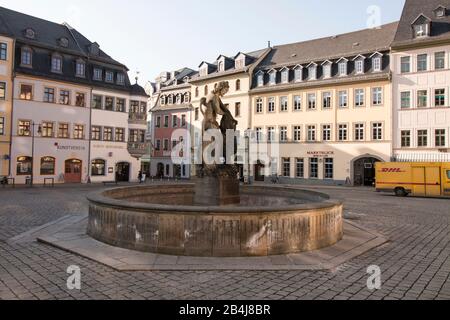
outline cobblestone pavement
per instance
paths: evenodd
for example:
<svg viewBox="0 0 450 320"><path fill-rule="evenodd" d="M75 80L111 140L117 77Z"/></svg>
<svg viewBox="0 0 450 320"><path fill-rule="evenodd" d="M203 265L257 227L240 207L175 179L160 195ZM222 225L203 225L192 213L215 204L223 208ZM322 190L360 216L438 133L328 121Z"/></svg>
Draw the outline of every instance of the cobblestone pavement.
<svg viewBox="0 0 450 320"><path fill-rule="evenodd" d="M131 272L121 273L94 262L36 242L11 244L7 240L29 230L68 215L77 215L87 211L85 195L95 187L59 187L52 189L0 189L0 299L203 299L409 299L450 299L450 200L434 199L399 198L375 193L370 189L318 188L334 197L344 201L346 206L346 217L389 238L390 242L361 256L334 270L328 271L287 272L281 271L261 272L237 271L223 272ZM82 291L69 291L66 286L67 277L66 268L71 265L80 266L82 274ZM371 265L378 265L382 271L382 290L370 291L366 284L368 278L367 269Z"/></svg>

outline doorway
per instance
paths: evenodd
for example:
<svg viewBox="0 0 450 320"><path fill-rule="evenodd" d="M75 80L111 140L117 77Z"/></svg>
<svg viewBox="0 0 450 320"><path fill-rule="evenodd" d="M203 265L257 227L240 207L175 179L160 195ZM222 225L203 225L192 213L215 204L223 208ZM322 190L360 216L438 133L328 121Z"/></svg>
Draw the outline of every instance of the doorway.
<svg viewBox="0 0 450 320"><path fill-rule="evenodd" d="M255 181L264 182L265 180L265 166L262 162L258 160L258 161L254 168Z"/></svg>
<svg viewBox="0 0 450 320"><path fill-rule="evenodd" d="M65 183L81 183L82 173L82 161L78 159L70 159L65 161L65 174L64 179Z"/></svg>
<svg viewBox="0 0 450 320"><path fill-rule="evenodd" d="M164 176L164 164L162 163L158 163L157 166L157 170L156 177L159 178L163 178Z"/></svg>
<svg viewBox="0 0 450 320"><path fill-rule="evenodd" d="M378 159L373 157L364 157L356 160L353 166L354 171L353 184L356 186L366 186L373 187L375 184L376 173L375 168L375 164L382 161Z"/></svg>
<svg viewBox="0 0 450 320"><path fill-rule="evenodd" d="M116 163L116 181L119 182L129 182L130 180L130 164L126 162Z"/></svg>

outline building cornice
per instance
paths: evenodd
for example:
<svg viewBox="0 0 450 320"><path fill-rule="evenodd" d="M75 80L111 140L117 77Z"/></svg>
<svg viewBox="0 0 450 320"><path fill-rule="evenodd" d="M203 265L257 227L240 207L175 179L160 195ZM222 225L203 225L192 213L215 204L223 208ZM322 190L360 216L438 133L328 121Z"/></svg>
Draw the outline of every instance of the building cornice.
<svg viewBox="0 0 450 320"><path fill-rule="evenodd" d="M398 42L393 44L391 50L393 52L401 51L402 50L415 49L419 49L428 47L433 46L447 45L450 44L450 38L442 39L435 39L429 38L431 39L425 39L417 41L418 40L410 40L402 42Z"/></svg>

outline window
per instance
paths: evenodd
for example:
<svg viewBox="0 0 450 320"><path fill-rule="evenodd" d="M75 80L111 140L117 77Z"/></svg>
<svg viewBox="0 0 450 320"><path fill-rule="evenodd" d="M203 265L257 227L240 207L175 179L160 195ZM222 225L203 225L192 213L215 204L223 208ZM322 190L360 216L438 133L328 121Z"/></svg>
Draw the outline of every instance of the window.
<svg viewBox="0 0 450 320"><path fill-rule="evenodd" d="M401 109L407 109L411 108L411 92L407 91L405 92L401 92Z"/></svg>
<svg viewBox="0 0 450 320"><path fill-rule="evenodd" d="M411 147L411 131L409 130L404 130L402 131L401 132L401 147L404 148Z"/></svg>
<svg viewBox="0 0 450 320"><path fill-rule="evenodd" d="M361 74L364 73L364 60L361 58L355 61L355 69L357 74Z"/></svg>
<svg viewBox="0 0 450 320"><path fill-rule="evenodd" d="M106 174L106 164L105 160L100 159L96 159L91 162L91 175L94 176L105 176Z"/></svg>
<svg viewBox="0 0 450 320"><path fill-rule="evenodd" d="M322 140L325 141L331 141L331 125L323 125L322 128Z"/></svg>
<svg viewBox="0 0 450 320"><path fill-rule="evenodd" d="M435 147L445 147L446 145L446 130L444 129L438 129L436 130L435 131Z"/></svg>
<svg viewBox="0 0 450 320"><path fill-rule="evenodd" d="M91 131L91 139L95 141L100 141L101 139L101 127L97 126L92 126Z"/></svg>
<svg viewBox="0 0 450 320"><path fill-rule="evenodd" d="M125 83L125 75L121 73L118 73L117 76L117 83L120 85L124 85Z"/></svg>
<svg viewBox="0 0 450 320"><path fill-rule="evenodd" d="M301 67L297 67L299 68L295 69L294 74L295 81L298 82L302 81L302 69Z"/></svg>
<svg viewBox="0 0 450 320"><path fill-rule="evenodd" d="M362 123L357 123L359 124L355 124L355 135L354 139L357 141L364 141L365 139L365 125Z"/></svg>
<svg viewBox="0 0 450 320"><path fill-rule="evenodd" d="M20 99L25 100L32 100L33 98L33 86L27 84L24 84L20 85Z"/></svg>
<svg viewBox="0 0 450 320"><path fill-rule="evenodd" d="M382 67L382 60L381 56L375 56L372 61L372 67L374 72L378 72L381 71Z"/></svg>
<svg viewBox="0 0 450 320"><path fill-rule="evenodd" d="M178 117L175 115L173 115L172 118L172 127L174 128L178 127Z"/></svg>
<svg viewBox="0 0 450 320"><path fill-rule="evenodd" d="M224 62L222 61L221 60L218 64L218 71L221 72L225 70L224 66Z"/></svg>
<svg viewBox="0 0 450 320"><path fill-rule="evenodd" d="M449 179L450 181L450 170L447 170L446 175L447 173L447 179Z"/></svg>
<svg viewBox="0 0 450 320"><path fill-rule="evenodd" d="M414 31L415 37L423 37L428 36L428 25L426 24L422 24L418 25L414 25Z"/></svg>
<svg viewBox="0 0 450 320"><path fill-rule="evenodd" d="M272 71L269 75L269 84L271 85L275 85L276 83L276 71Z"/></svg>
<svg viewBox="0 0 450 320"><path fill-rule="evenodd" d="M435 55L435 69L437 70L444 69L445 67L445 52L436 52Z"/></svg>
<svg viewBox="0 0 450 320"><path fill-rule="evenodd" d="M409 57L401 57L401 73L407 73L411 72L411 58Z"/></svg>
<svg viewBox="0 0 450 320"><path fill-rule="evenodd" d="M67 123L59 123L58 128L58 138L68 139L70 137L69 134L69 124Z"/></svg>
<svg viewBox="0 0 450 320"><path fill-rule="evenodd" d="M331 76L331 64L329 63L325 63L327 64L323 65L323 74L324 78L330 78Z"/></svg>
<svg viewBox="0 0 450 320"><path fill-rule="evenodd" d="M235 68L238 69L244 68L245 64L245 58L239 58L241 59L237 59L235 63Z"/></svg>
<svg viewBox="0 0 450 320"><path fill-rule="evenodd" d="M294 111L301 111L302 106L301 105L301 96L297 95L293 97L294 109Z"/></svg>
<svg viewBox="0 0 450 320"><path fill-rule="evenodd" d="M293 140L296 142L300 142L301 140L301 126L294 126L293 131Z"/></svg>
<svg viewBox="0 0 450 320"><path fill-rule="evenodd" d="M74 131L74 133L73 138L76 139L80 140L84 139L84 125L75 124L73 129Z"/></svg>
<svg viewBox="0 0 450 320"><path fill-rule="evenodd" d="M283 126L284 127L280 127L280 141L283 142L287 142L288 140L288 132L287 127Z"/></svg>
<svg viewBox="0 0 450 320"><path fill-rule="evenodd" d="M348 125L344 124L340 124L338 128L338 137L339 141L347 141L348 139Z"/></svg>
<svg viewBox="0 0 450 320"><path fill-rule="evenodd" d="M41 158L40 169L40 175L54 175L55 173L55 158L53 157L43 157Z"/></svg>
<svg viewBox="0 0 450 320"><path fill-rule="evenodd" d="M324 161L324 178L327 179L333 179L334 177L334 159L332 158L325 158Z"/></svg>
<svg viewBox="0 0 450 320"><path fill-rule="evenodd" d="M160 140L156 140L155 151L160 151L161 149L161 142Z"/></svg>
<svg viewBox="0 0 450 320"><path fill-rule="evenodd" d="M283 176L286 177L290 177L291 175L291 171L290 164L291 166L290 158L283 158Z"/></svg>
<svg viewBox="0 0 450 320"><path fill-rule="evenodd" d="M257 98L256 101L256 113L263 113L263 102L262 98Z"/></svg>
<svg viewBox="0 0 450 320"><path fill-rule="evenodd" d="M17 169L16 171L17 175L30 175L32 172L32 158L30 157L18 157L17 160Z"/></svg>
<svg viewBox="0 0 450 320"><path fill-rule="evenodd" d="M177 94L176 99L176 104L181 104L182 102L182 95L181 94Z"/></svg>
<svg viewBox="0 0 450 320"><path fill-rule="evenodd" d="M104 127L103 130L103 140L106 141L113 141L113 128L109 127Z"/></svg>
<svg viewBox="0 0 450 320"><path fill-rule="evenodd" d="M194 117L195 121L198 121L199 119L199 108L196 108L195 110Z"/></svg>
<svg viewBox="0 0 450 320"><path fill-rule="evenodd" d="M103 73L102 69L96 68L94 68L94 72L93 79L99 81L101 81L103 77Z"/></svg>
<svg viewBox="0 0 450 320"><path fill-rule="evenodd" d="M445 89L436 89L435 92L435 105L436 107L440 107L445 106Z"/></svg>
<svg viewBox="0 0 450 320"><path fill-rule="evenodd" d="M304 159L302 158L296 158L296 178L304 178Z"/></svg>
<svg viewBox="0 0 450 320"><path fill-rule="evenodd" d="M209 92L207 84L204 88L204 95L207 96Z"/></svg>
<svg viewBox="0 0 450 320"><path fill-rule="evenodd" d="M124 142L125 140L125 129L123 128L116 128L115 131L115 141L118 142Z"/></svg>
<svg viewBox="0 0 450 320"><path fill-rule="evenodd" d="M22 48L21 51L21 64L22 66L31 67L32 65L32 52L30 48Z"/></svg>
<svg viewBox="0 0 450 320"><path fill-rule="evenodd" d="M286 96L284 96L280 98L280 111L283 112L287 112L288 110L288 97Z"/></svg>
<svg viewBox="0 0 450 320"><path fill-rule="evenodd" d="M84 62L82 61L77 61L76 64L76 76L79 77L85 77L85 72L86 66Z"/></svg>
<svg viewBox="0 0 450 320"><path fill-rule="evenodd" d="M27 120L19 120L18 123L18 136L31 136L31 121Z"/></svg>
<svg viewBox="0 0 450 320"><path fill-rule="evenodd" d="M331 107L331 92L323 92L322 96L323 104L323 109L330 109Z"/></svg>
<svg viewBox="0 0 450 320"><path fill-rule="evenodd" d="M58 55L54 55L53 57L52 55L51 67L51 71L54 72L61 73L62 71L62 57Z"/></svg>
<svg viewBox="0 0 450 320"><path fill-rule="evenodd" d="M169 141L168 139L164 139L163 146L163 151L169 151Z"/></svg>
<svg viewBox="0 0 450 320"><path fill-rule="evenodd" d="M186 127L187 124L186 119L186 115L182 115L181 120L181 125L182 127Z"/></svg>
<svg viewBox="0 0 450 320"><path fill-rule="evenodd" d="M381 87L375 87L377 88L372 88L372 105L376 106L378 105L382 105L383 103L383 91Z"/></svg>
<svg viewBox="0 0 450 320"><path fill-rule="evenodd" d="M119 112L126 112L126 106L125 108L126 100L122 98L117 98L116 101L116 111Z"/></svg>
<svg viewBox="0 0 450 320"><path fill-rule="evenodd" d="M258 143L262 141L262 128L255 128L256 136L256 142Z"/></svg>
<svg viewBox="0 0 450 320"><path fill-rule="evenodd" d="M235 117L240 117L241 115L241 104L242 103L238 102L236 103L235 104Z"/></svg>
<svg viewBox="0 0 450 320"><path fill-rule="evenodd" d="M315 110L316 108L316 95L315 93L311 93L309 94L308 95L308 110Z"/></svg>
<svg viewBox="0 0 450 320"><path fill-rule="evenodd" d="M54 126L53 122L43 122L41 126L41 137L49 138L54 137Z"/></svg>
<svg viewBox="0 0 450 320"><path fill-rule="evenodd" d="M427 54L421 54L417 56L417 71L419 72L428 70L427 69L427 58L428 58Z"/></svg>
<svg viewBox="0 0 450 320"><path fill-rule="evenodd" d="M2 60L6 61L7 59L7 44L5 43L0 43L0 60Z"/></svg>
<svg viewBox="0 0 450 320"><path fill-rule="evenodd" d="M267 132L267 142L274 142L275 140L275 128L273 127L268 127Z"/></svg>
<svg viewBox="0 0 450 320"><path fill-rule="evenodd" d="M338 64L339 76L346 76L347 74L347 61L343 61Z"/></svg>
<svg viewBox="0 0 450 320"><path fill-rule="evenodd" d="M339 91L338 93L339 103L339 107L342 108L346 108L348 105L348 96L347 91Z"/></svg>
<svg viewBox="0 0 450 320"><path fill-rule="evenodd" d="M419 108L423 108L428 106L428 101L427 90L420 90L417 92L418 102L417 100L417 105Z"/></svg>
<svg viewBox="0 0 450 320"><path fill-rule="evenodd" d="M106 82L110 82L110 83L114 82L114 73L109 71L106 71L105 76L105 80Z"/></svg>
<svg viewBox="0 0 450 320"><path fill-rule="evenodd" d="M272 97L268 99L268 112L271 113L275 112L275 98Z"/></svg>
<svg viewBox="0 0 450 320"><path fill-rule="evenodd" d="M241 89L241 82L238 78L238 80L236 80L235 86L235 90L238 91L242 90Z"/></svg>
<svg viewBox="0 0 450 320"><path fill-rule="evenodd" d="M112 97L106 96L105 99L105 104L104 109L108 111L114 111L114 97Z"/></svg>
<svg viewBox="0 0 450 320"><path fill-rule="evenodd" d="M356 89L355 92L355 106L357 107L361 107L365 105L365 93L364 89Z"/></svg>
<svg viewBox="0 0 450 320"><path fill-rule="evenodd" d="M264 75L263 73L259 73L257 77L257 86L259 87L264 85Z"/></svg>
<svg viewBox="0 0 450 320"><path fill-rule="evenodd" d="M161 118L159 115L157 118L156 116L156 121L155 126L156 128L160 128L161 126Z"/></svg>
<svg viewBox="0 0 450 320"><path fill-rule="evenodd" d="M102 96L97 95L93 95L93 108L96 109L102 109L103 105L102 107Z"/></svg>
<svg viewBox="0 0 450 320"><path fill-rule="evenodd" d="M310 163L309 173L309 177L312 179L318 179L318 169L319 163L318 158L310 158L309 165Z"/></svg>
<svg viewBox="0 0 450 320"><path fill-rule="evenodd" d="M78 107L85 107L86 105L85 101L86 101L84 93L76 93L75 98L75 105Z"/></svg>
<svg viewBox="0 0 450 320"><path fill-rule="evenodd" d="M308 68L308 74L309 80L316 80L317 78L317 66L315 65L313 65Z"/></svg>
<svg viewBox="0 0 450 320"><path fill-rule="evenodd" d="M417 138L418 143L418 147L427 147L428 145L428 131L426 130L418 130L417 134L418 136L418 140Z"/></svg>
<svg viewBox="0 0 450 320"><path fill-rule="evenodd" d="M282 83L288 83L289 81L289 71L288 69L284 69L281 74L281 79Z"/></svg>
<svg viewBox="0 0 450 320"><path fill-rule="evenodd" d="M43 98L44 102L53 103L55 102L55 89L53 88L44 88L44 96Z"/></svg>
<svg viewBox="0 0 450 320"><path fill-rule="evenodd" d="M310 125L312 126L308 126L308 131L307 129L308 134L307 137L309 142L315 142L316 140L316 126L314 125Z"/></svg>
<svg viewBox="0 0 450 320"><path fill-rule="evenodd" d="M372 140L376 141L380 141L383 140L383 124L381 123L373 123L372 126Z"/></svg>
<svg viewBox="0 0 450 320"><path fill-rule="evenodd" d="M5 119L4 117L0 117L0 135L4 135L5 133Z"/></svg>
<svg viewBox="0 0 450 320"><path fill-rule="evenodd" d="M6 83L4 82L0 82L0 100L5 100L6 96Z"/></svg>
<svg viewBox="0 0 450 320"><path fill-rule="evenodd" d="M66 90L60 90L60 99L59 103L65 105L69 105L70 103L70 91Z"/></svg>
<svg viewBox="0 0 450 320"><path fill-rule="evenodd" d="M165 116L164 117L164 127L167 128L169 127L169 116L167 115Z"/></svg>

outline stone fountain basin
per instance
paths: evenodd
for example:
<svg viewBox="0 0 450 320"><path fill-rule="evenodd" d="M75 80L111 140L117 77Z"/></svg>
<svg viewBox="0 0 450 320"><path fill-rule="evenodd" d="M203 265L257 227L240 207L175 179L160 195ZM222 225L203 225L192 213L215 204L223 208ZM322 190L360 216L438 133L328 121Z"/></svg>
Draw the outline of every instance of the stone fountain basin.
<svg viewBox="0 0 450 320"><path fill-rule="evenodd" d="M195 206L195 184L185 184L171 184L118 188L94 193L88 196L89 208L88 235L101 242L121 248L153 253L183 256L214 257L241 257L278 255L296 253L321 249L335 244L343 238L343 204L332 200L325 194L285 187L247 186L241 188L241 204L232 206L216 207Z"/></svg>

